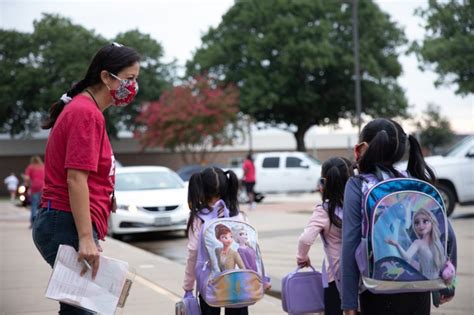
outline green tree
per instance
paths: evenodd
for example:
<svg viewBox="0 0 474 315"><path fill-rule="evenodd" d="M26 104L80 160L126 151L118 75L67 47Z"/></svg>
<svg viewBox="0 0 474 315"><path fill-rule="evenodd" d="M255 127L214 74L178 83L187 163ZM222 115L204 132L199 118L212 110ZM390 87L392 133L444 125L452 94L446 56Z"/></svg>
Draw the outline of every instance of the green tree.
<svg viewBox="0 0 474 315"><path fill-rule="evenodd" d="M420 139L421 145L429 149L432 154L436 149L440 147L449 143L453 139L454 135L449 122L446 118L442 116L440 111L440 107L432 104L429 104L424 112L424 116L421 122L416 123L420 133Z"/></svg>
<svg viewBox="0 0 474 315"><path fill-rule="evenodd" d="M425 27L426 33L425 37L421 43L415 42L413 48L416 51L418 59L422 62L421 69L431 69L437 73L439 77L435 82L436 87L442 84L453 84L457 85L456 94L467 95L474 92L474 1L470 0L454 0L444 1L428 0L428 9L422 10L417 10L418 15L424 18L426 21Z"/></svg>
<svg viewBox="0 0 474 315"><path fill-rule="evenodd" d="M209 154L215 146L231 144L240 131L237 123L238 103L239 92L235 86L230 84L223 86L211 78L204 76L197 76L163 93L159 100L144 104L138 119L145 127L137 131L136 136L140 141L144 148L163 147L181 153L182 158L185 163L203 163L209 159Z"/></svg>
<svg viewBox="0 0 474 315"><path fill-rule="evenodd" d="M202 38L202 45L187 64L188 75L205 70L228 82L236 82L241 91L240 107L243 112L252 116L258 121L292 130L296 139L298 151L305 151L304 135L311 126L337 123L339 118L352 118L355 111L354 94L351 6L339 1L305 0L246 0L236 2L223 17L221 23L215 28L211 28ZM360 1L360 44L363 110L366 114L376 116L393 116L405 114L407 103L403 91L396 81L402 70L398 60L397 47L405 42L404 33L370 0Z"/></svg>
<svg viewBox="0 0 474 315"><path fill-rule="evenodd" d="M0 129L14 135L37 130L40 121L51 105L76 82L83 77L93 56L98 49L111 41L82 26L75 24L69 19L54 14L44 14L40 20L34 22L34 30L31 34L5 30L0 30L0 114ZM159 60L163 55L161 45L148 36L137 31L130 31L119 35L115 40L137 49L143 56L140 84L141 89L136 101L124 110L120 111L115 110L109 111L108 130L111 135L115 135L120 127L130 127L135 118L140 101L157 98L164 87L169 76L166 70L168 65L161 64Z"/></svg>

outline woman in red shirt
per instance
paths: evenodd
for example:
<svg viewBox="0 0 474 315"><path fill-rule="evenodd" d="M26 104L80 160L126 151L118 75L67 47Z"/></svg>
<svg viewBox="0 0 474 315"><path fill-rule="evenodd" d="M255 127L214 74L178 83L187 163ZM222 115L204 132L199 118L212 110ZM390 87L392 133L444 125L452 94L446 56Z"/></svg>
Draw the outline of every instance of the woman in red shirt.
<svg viewBox="0 0 474 315"><path fill-rule="evenodd" d="M140 68L138 54L134 49L115 43L101 48L93 58L84 78L77 83L49 109L50 116L43 126L44 129L51 129L45 152L45 183L41 200L41 207L33 226L33 238L38 249L46 261L53 266L60 243L72 246L78 251L79 261L84 261L84 266L91 265L92 279L96 276L99 266L100 247L97 240L103 240L106 234L108 218L114 206L115 161L110 143L106 131L106 126L103 111L112 106L124 106L131 102L138 91L137 80ZM60 302L60 314L91 314L86 311ZM87 268L83 268L82 274L87 273Z"/></svg>
<svg viewBox="0 0 474 315"><path fill-rule="evenodd" d="M42 160L40 156L34 156L30 158L30 163L27 167L25 171L25 182L29 189L29 193L31 209L30 220L30 227L32 227L34 220L35 220L40 201L44 183L44 165Z"/></svg>

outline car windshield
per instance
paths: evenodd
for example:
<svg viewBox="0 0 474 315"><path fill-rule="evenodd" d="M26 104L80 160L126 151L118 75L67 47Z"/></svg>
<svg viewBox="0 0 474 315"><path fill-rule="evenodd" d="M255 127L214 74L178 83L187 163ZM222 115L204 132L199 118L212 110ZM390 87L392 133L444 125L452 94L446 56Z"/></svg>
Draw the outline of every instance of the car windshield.
<svg viewBox="0 0 474 315"><path fill-rule="evenodd" d="M170 172L164 171L155 171L153 172L148 172L126 173L117 174L116 178L115 189L119 191L152 190L163 189L170 189L183 188L183 185L178 176Z"/></svg>
<svg viewBox="0 0 474 315"><path fill-rule="evenodd" d="M460 153L458 152L461 151L465 149L465 144L468 143L474 139L474 137L465 137L464 139L458 142L448 150L446 154L443 155L446 156L456 156Z"/></svg>

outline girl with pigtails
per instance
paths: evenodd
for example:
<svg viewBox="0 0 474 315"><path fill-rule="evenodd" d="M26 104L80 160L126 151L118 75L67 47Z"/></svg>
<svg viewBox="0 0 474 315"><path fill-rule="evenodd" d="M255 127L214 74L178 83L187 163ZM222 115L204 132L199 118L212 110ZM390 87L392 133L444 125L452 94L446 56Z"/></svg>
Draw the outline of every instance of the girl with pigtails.
<svg viewBox="0 0 474 315"><path fill-rule="evenodd" d="M339 266L340 262L340 254L342 239L342 227L343 217L342 208L343 204L344 188L347 181L353 174L353 170L350 161L342 157L333 157L324 162L322 166L321 175L319 186L322 195L323 203L316 206L307 226L304 231L300 236L298 242L298 250L296 259L298 267L305 267L310 265L310 259L308 255L310 249L319 234L322 238L329 264L328 273L328 287L324 289L324 293L325 315L340 315L342 314L339 290L337 282L340 280Z"/></svg>
<svg viewBox="0 0 474 315"><path fill-rule="evenodd" d="M359 295L360 273L356 260L356 248L360 244L362 236L362 207L363 191L362 176L349 178L345 190L343 211L344 215L343 226L341 270L342 274L342 308L345 315L355 315L360 306L361 314L380 315L402 314L411 315L429 315L431 310L430 292L422 292L378 294L365 290ZM398 123L390 119L379 118L369 122L362 130L359 139L359 143L355 145L354 153L359 173L363 176L371 176L381 180L406 176L432 183L436 181L434 173L425 163L420 146L416 138L411 135L407 135ZM447 252L452 262L456 266L456 241L454 233L450 224L448 224L448 237ZM409 146L408 163L406 172L402 172L396 169L394 165L401 160L405 153L407 145ZM440 304L450 301L454 295L454 291L445 289L440 291Z"/></svg>
<svg viewBox="0 0 474 315"><path fill-rule="evenodd" d="M242 221L246 221L246 217L239 212L237 197L239 182L237 177L234 172L230 171L225 172L221 169L216 167L209 167L198 173L193 174L190 179L188 189L188 202L190 209L190 215L186 231L188 237L187 252L187 258L183 288L185 292L185 297L192 296L196 278L195 268L197 260L197 256L199 241L199 233L204 222L199 216L201 214L205 215L215 211L216 217L223 217L226 210L229 211L230 217L235 217ZM199 294L200 307L202 315L211 315L220 314L220 308L209 306ZM225 315L248 315L248 307L241 308L225 308ZM230 239L232 234L229 229L227 235Z"/></svg>

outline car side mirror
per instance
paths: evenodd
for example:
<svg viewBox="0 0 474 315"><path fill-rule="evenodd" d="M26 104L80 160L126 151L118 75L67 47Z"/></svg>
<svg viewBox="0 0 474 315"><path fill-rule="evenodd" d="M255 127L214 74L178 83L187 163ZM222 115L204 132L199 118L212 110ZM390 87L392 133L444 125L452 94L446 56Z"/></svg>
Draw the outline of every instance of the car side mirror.
<svg viewBox="0 0 474 315"><path fill-rule="evenodd" d="M470 158L474 158L474 147L471 147L467 153L466 152L466 157Z"/></svg>
<svg viewBox="0 0 474 315"><path fill-rule="evenodd" d="M309 165L304 163L301 163L300 166L302 168L308 169L309 167Z"/></svg>

